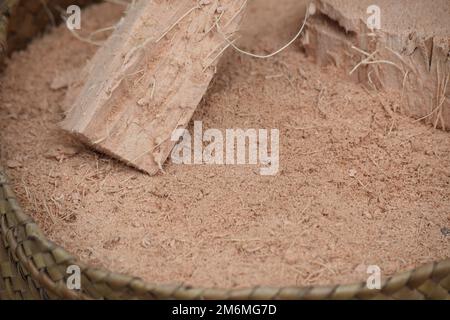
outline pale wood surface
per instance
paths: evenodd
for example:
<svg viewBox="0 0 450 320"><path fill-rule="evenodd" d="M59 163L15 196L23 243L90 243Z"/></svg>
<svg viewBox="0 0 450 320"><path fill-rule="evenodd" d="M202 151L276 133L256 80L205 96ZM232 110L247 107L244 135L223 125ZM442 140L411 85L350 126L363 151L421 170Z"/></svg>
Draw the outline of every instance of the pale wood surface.
<svg viewBox="0 0 450 320"><path fill-rule="evenodd" d="M152 1L140 0L128 12L108 41L102 46L81 74L82 84L71 89L67 96L76 96L73 103L61 125L65 129L96 149L150 174L156 174L169 155L175 143L170 139L174 129L186 127L199 103L204 95L213 76L222 51L227 45L223 35L233 38L233 34L238 30L245 4L245 0L228 0L196 1L192 0ZM220 32L214 27L215 21L219 18Z"/></svg>

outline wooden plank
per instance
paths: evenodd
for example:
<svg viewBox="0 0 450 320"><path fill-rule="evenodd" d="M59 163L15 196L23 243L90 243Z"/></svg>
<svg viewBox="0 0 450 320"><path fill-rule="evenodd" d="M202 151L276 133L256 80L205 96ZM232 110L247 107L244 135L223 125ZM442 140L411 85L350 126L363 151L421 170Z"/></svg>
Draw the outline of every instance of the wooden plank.
<svg viewBox="0 0 450 320"><path fill-rule="evenodd" d="M353 80L364 84L373 90L398 91L403 99L401 103L402 112L421 121L432 124L435 128L450 130L450 36L450 19L444 19L450 7L450 2L446 0L439 0L428 2L417 0L378 0L376 4L381 12L381 29L371 30L367 24L368 18L367 8L374 4L369 0L316 0L315 4L318 14L310 18L305 36L302 37L303 45L308 55L313 57L320 65L334 64ZM400 11L411 19L397 19ZM428 21L430 16L434 17L432 21Z"/></svg>
<svg viewBox="0 0 450 320"><path fill-rule="evenodd" d="M247 0L204 0L200 1L188 0L138 0L129 10L112 35L96 54L81 74L87 75L80 88L73 88L68 92L68 96L77 96L61 125L63 129L70 132L92 147L150 174L155 174L161 169L175 143L170 139L174 129L186 127L214 75L216 66L222 53L228 45L224 37L232 39L234 34L238 30ZM215 27L217 20L220 28Z"/></svg>

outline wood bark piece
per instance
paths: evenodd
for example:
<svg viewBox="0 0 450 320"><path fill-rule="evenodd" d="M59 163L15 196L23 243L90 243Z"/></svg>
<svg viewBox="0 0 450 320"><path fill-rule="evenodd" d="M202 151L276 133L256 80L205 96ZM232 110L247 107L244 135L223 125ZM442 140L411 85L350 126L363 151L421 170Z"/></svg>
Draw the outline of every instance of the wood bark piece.
<svg viewBox="0 0 450 320"><path fill-rule="evenodd" d="M309 20L308 29L302 41L307 53L315 58L318 63L324 65L333 64L344 71L352 80L363 83L376 90L401 90L405 103L404 112L414 118L423 120L439 128L450 130L450 39L450 2L446 0L425 1L419 0L379 0L375 2L368 0L315 0L316 14ZM367 8L375 3L380 8L381 30L370 30L367 25ZM361 63L365 58L368 64ZM351 75L349 73L359 64Z"/></svg>
<svg viewBox="0 0 450 320"><path fill-rule="evenodd" d="M213 77L219 58L228 45L223 36L232 37L240 25L246 0L204 0L200 1L186 0L139 0L132 6L111 36L81 73L83 80L81 85L72 87L67 94L74 101L61 126L94 148L150 174L154 174L158 172L176 142L170 140L175 129L186 127ZM217 20L220 26L220 32L214 27Z"/></svg>

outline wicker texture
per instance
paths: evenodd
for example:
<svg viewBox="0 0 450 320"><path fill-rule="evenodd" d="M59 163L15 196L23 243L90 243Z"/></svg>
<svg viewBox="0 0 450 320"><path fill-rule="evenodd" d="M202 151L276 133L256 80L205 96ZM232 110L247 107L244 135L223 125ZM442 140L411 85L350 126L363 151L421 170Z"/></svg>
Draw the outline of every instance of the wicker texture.
<svg viewBox="0 0 450 320"><path fill-rule="evenodd" d="M3 169L0 166L0 299L445 299L450 300L450 259L422 266L414 270L396 275L384 281L381 290L369 290L364 283L349 285L338 285L326 287L296 287L276 288L260 287L233 290L193 288L180 285L154 285L146 283L140 279L112 273L108 271L92 268L79 261L59 246L47 240L33 220L23 212L16 200ZM12 48L23 47L24 43L41 30L49 20L39 18L30 24L35 26L24 35L16 31L10 41ZM69 290L66 284L68 276L67 268L72 265L77 265L81 270L81 291ZM11 7L18 1L12 0L0 0L0 45L5 43L1 37L5 35L7 16L4 12L11 12ZM42 12L43 6L28 5L40 1L22 1L28 4L15 9L16 15L29 15L42 18L37 12ZM66 0L55 0L48 3L66 3ZM89 2L85 0L78 3Z"/></svg>
<svg viewBox="0 0 450 320"><path fill-rule="evenodd" d="M80 5L84 5L91 2L95 2L96 0L25 0L20 1L16 0L4 0L2 1L8 5L4 6L9 8L11 16L8 27L8 45L7 49L8 53L24 48L28 42L40 32L43 31L46 26L55 24L59 22L61 15L69 5L75 4ZM19 1L21 5L14 5Z"/></svg>

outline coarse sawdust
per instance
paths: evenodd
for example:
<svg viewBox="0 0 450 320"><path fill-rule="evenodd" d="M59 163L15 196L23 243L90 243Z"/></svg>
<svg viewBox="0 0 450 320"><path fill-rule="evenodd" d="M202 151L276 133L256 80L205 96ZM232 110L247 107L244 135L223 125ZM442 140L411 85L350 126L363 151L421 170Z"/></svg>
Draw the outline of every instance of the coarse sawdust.
<svg viewBox="0 0 450 320"><path fill-rule="evenodd" d="M0 80L1 158L21 204L51 239L87 263L140 277L154 283L183 283L205 287L243 287L257 285L284 286L341 283L367 279L366 265L379 265L384 276L450 256L450 237L442 232L450 227L450 137L448 132L436 130L392 111L399 109L399 95L369 91L358 85L346 81L342 72L332 68L319 68L295 45L272 59L256 60L228 51L209 90L192 120L202 120L205 128L278 128L280 132L280 172L275 176L261 176L257 166L179 165L168 163L164 168L166 173L151 177L79 145L57 127L64 114L63 101L72 77L99 48L77 39L62 25L31 44L27 50L13 54ZM120 18L123 7L109 3L89 7L83 14L83 35L112 25ZM250 50L269 52L273 49L266 41L252 43ZM97 35L99 41L109 33Z"/></svg>

